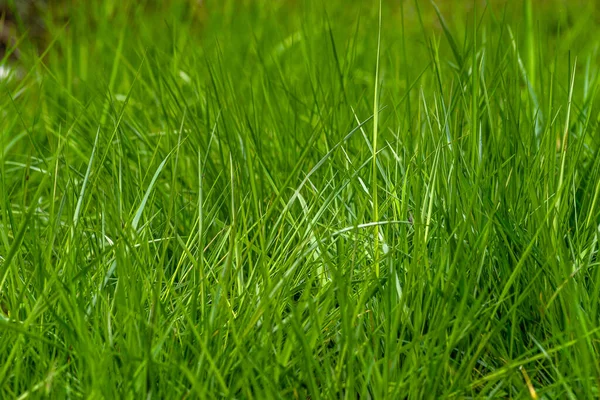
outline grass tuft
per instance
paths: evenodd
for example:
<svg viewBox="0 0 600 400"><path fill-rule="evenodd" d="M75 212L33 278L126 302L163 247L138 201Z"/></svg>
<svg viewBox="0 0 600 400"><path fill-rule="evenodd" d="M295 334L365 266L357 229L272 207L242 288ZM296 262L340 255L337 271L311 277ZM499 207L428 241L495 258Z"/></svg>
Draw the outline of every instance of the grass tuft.
<svg viewBox="0 0 600 400"><path fill-rule="evenodd" d="M44 38L28 35L23 22L14 28L15 41L0 65L12 72L0 82L0 398L432 398L595 398L599 397L600 284L600 136L597 8L588 2L438 2L246 1L185 1L143 2L105 0L63 7L52 1L44 11Z"/></svg>

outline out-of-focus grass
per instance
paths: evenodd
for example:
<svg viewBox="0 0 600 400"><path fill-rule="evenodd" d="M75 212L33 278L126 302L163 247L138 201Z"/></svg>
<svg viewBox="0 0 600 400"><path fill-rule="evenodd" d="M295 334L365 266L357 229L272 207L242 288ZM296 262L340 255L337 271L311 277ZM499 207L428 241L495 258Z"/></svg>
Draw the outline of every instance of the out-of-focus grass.
<svg viewBox="0 0 600 400"><path fill-rule="evenodd" d="M255 1L63 2L46 10L47 37L39 44L21 39L20 75L0 83L0 396L4 398L50 397L261 398L592 398L598 396L600 168L598 126L598 47L595 5L586 3L518 4L510 2L439 2L438 9L426 2L383 2L379 21L379 2Z"/></svg>

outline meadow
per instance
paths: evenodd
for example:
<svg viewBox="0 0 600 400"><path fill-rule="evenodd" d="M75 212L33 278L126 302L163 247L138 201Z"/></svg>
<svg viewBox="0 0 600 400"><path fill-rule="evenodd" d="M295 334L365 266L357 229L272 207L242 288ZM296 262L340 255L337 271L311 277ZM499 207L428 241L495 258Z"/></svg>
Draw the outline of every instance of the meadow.
<svg viewBox="0 0 600 400"><path fill-rule="evenodd" d="M598 251L600 228L600 111L596 97L599 87L600 8L593 1L438 1L247 0L163 1L51 1L43 10L44 34L33 37L25 21L16 21L16 39L1 62L13 71L0 81L0 398L34 398L439 399L443 398L586 399L600 397L600 273Z"/></svg>

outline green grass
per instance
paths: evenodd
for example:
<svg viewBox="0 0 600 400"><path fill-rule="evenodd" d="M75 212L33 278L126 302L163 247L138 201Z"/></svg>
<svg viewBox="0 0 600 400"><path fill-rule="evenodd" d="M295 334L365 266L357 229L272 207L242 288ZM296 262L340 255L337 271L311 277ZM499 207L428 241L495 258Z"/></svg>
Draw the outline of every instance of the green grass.
<svg viewBox="0 0 600 400"><path fill-rule="evenodd" d="M600 12L586 2L458 4L415 2L274 1L151 2L105 1L48 10L48 38L40 54L23 35L19 77L0 82L0 398L391 398L594 398L600 396L600 277L598 239L600 233L599 30L595 21Z"/></svg>

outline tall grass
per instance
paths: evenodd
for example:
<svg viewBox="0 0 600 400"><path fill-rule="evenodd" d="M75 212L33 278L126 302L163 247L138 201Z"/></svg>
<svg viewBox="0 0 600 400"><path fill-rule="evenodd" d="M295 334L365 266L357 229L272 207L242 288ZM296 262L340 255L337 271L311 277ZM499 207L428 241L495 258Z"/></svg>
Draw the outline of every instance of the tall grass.
<svg viewBox="0 0 600 400"><path fill-rule="evenodd" d="M26 39L21 46L20 76L1 81L0 107L0 397L5 398L151 398L589 398L598 397L600 324L598 239L600 219L600 141L598 135L598 45L594 6L535 9L539 4L480 4L448 11L445 3L399 2L255 1L227 1L142 3L125 1L88 2L68 9L66 20L59 9L49 9L47 46L40 55Z"/></svg>

